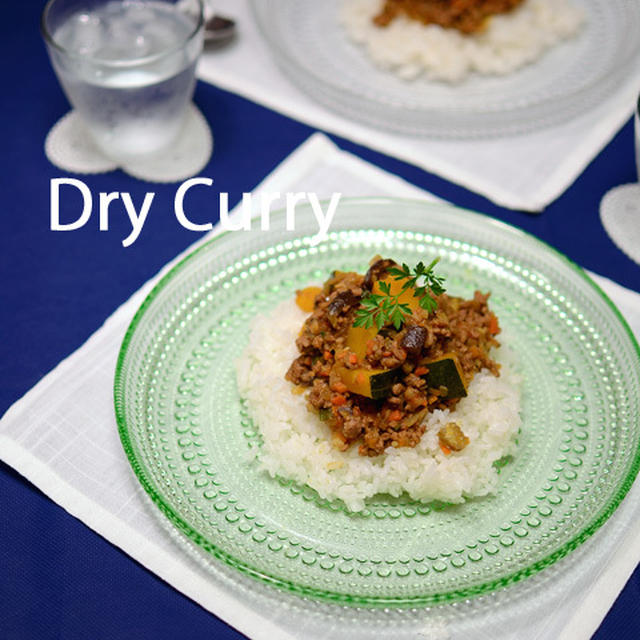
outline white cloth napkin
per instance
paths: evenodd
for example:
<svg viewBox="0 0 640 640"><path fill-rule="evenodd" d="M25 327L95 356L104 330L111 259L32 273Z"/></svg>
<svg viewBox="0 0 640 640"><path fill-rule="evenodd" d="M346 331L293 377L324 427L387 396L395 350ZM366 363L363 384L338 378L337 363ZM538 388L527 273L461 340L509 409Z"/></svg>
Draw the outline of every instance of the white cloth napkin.
<svg viewBox="0 0 640 640"><path fill-rule="evenodd" d="M411 163L479 193L505 207L530 211L540 211L565 191L631 114L640 85L640 64L609 97L596 107L576 118L561 125L524 135L488 140L440 140L424 139L385 132L347 119L330 111L304 94L283 75L258 30L247 0L215 0L216 11L234 16L238 22L240 32L236 43L229 47L206 52L199 63L198 74L201 79L232 91L317 127Z"/></svg>
<svg viewBox="0 0 640 640"><path fill-rule="evenodd" d="M113 374L120 344L131 318L156 280L172 266L168 265L159 276L148 282L110 317L79 350L61 363L8 411L0 422L0 457L72 514L186 595L252 638L376 638L391 623L396 639L522 640L567 638L586 639L593 633L640 559L640 487L638 483L608 523L595 536L561 562L507 591L511 598L497 611L491 607L491 598L466 603L453 620L438 611L369 612L303 600L250 580L210 559L205 569L201 553L193 548L185 554L185 542L175 542L180 537L148 502L129 466L118 437L112 401ZM323 196L338 190L345 195L391 195L430 199L428 194L338 148L320 133L314 135L257 187L264 192L313 191ZM596 279L625 314L636 335L640 337L640 295L603 278ZM615 540L615 553L605 544L604 540Z"/></svg>

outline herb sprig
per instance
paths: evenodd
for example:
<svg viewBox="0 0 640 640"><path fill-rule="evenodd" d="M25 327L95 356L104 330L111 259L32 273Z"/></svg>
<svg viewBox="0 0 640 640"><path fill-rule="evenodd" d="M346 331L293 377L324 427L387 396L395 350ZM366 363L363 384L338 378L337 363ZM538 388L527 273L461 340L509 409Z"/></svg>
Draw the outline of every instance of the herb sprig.
<svg viewBox="0 0 640 640"><path fill-rule="evenodd" d="M411 315L411 309L408 304L399 302L399 298L410 288L414 289L413 296L419 298L419 305L429 313L433 312L437 307L435 296L445 293L444 282L444 277L435 275L433 269L440 259L438 256L426 268L423 262L419 262L413 270L403 263L401 267L391 267L387 270L394 280L405 280L400 292L396 295L392 295L390 283L382 280L377 281L381 294L369 292L363 296L360 307L356 313L354 327L372 328L374 325L379 329L390 322L398 331L404 322L406 316Z"/></svg>

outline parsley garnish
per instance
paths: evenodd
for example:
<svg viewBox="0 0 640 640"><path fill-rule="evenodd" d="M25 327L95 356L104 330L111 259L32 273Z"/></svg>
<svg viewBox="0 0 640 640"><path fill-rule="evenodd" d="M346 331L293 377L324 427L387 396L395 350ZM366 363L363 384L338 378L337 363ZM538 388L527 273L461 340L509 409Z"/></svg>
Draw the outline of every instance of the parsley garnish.
<svg viewBox="0 0 640 640"><path fill-rule="evenodd" d="M406 316L411 314L411 310L408 304L399 302L400 296L410 288L414 289L413 296L419 298L419 306L431 314L437 307L435 296L442 294L445 290L443 286L444 277L436 276L432 270L441 258L435 258L427 267L420 261L412 271L406 263L399 267L391 267L386 271L396 280L406 280L397 296L391 294L391 285L387 282L379 280L377 285L382 293L376 294L369 292L362 297L361 307L357 310L353 326L368 328L375 326L380 330L385 324L392 323L396 330L400 329Z"/></svg>

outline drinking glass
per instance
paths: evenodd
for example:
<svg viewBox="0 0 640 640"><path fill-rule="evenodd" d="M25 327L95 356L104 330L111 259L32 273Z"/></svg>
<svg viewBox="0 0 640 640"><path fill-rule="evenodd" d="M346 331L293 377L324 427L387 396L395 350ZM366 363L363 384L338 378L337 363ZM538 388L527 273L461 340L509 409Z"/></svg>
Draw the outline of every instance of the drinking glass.
<svg viewBox="0 0 640 640"><path fill-rule="evenodd" d="M203 0L49 0L44 9L41 20L41 29L53 67L66 95L85 125L87 132L106 155L116 161L125 161L159 153L170 145L180 132L195 85L195 67L203 46Z"/></svg>

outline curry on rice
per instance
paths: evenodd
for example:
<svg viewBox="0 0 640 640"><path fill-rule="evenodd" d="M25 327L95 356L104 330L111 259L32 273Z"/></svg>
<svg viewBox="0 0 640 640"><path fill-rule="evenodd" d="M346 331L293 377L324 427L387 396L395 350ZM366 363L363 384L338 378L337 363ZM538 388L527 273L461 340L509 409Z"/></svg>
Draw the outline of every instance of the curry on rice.
<svg viewBox="0 0 640 640"><path fill-rule="evenodd" d="M385 0L382 9L373 19L374 23L380 27L384 27L391 23L397 16L401 15L424 24L436 24L444 28L451 28L467 34L481 31L486 25L488 19L493 15L509 12L523 2L523 0Z"/></svg>
<svg viewBox="0 0 640 640"><path fill-rule="evenodd" d="M343 451L359 441L359 453L364 456L377 456L390 447L416 447L425 430L424 419L427 413L438 409L453 408L466 393L467 387L474 375L484 369L498 377L500 366L489 355L489 350L499 344L495 337L501 332L498 321L487 305L489 295L477 291L470 300L431 291L434 305L427 309L421 306L417 288L407 285L406 278L399 276L396 263L376 257L365 275L352 272L334 272L321 288L308 288L299 292L297 300L300 307L309 313L295 342L299 353L285 375L302 392L307 391L307 407L330 426L334 444ZM407 311L401 322L358 324L357 319L370 295L381 297L384 292L393 297ZM451 421L439 433L440 446L445 453L462 450L470 442L456 423Z"/></svg>

